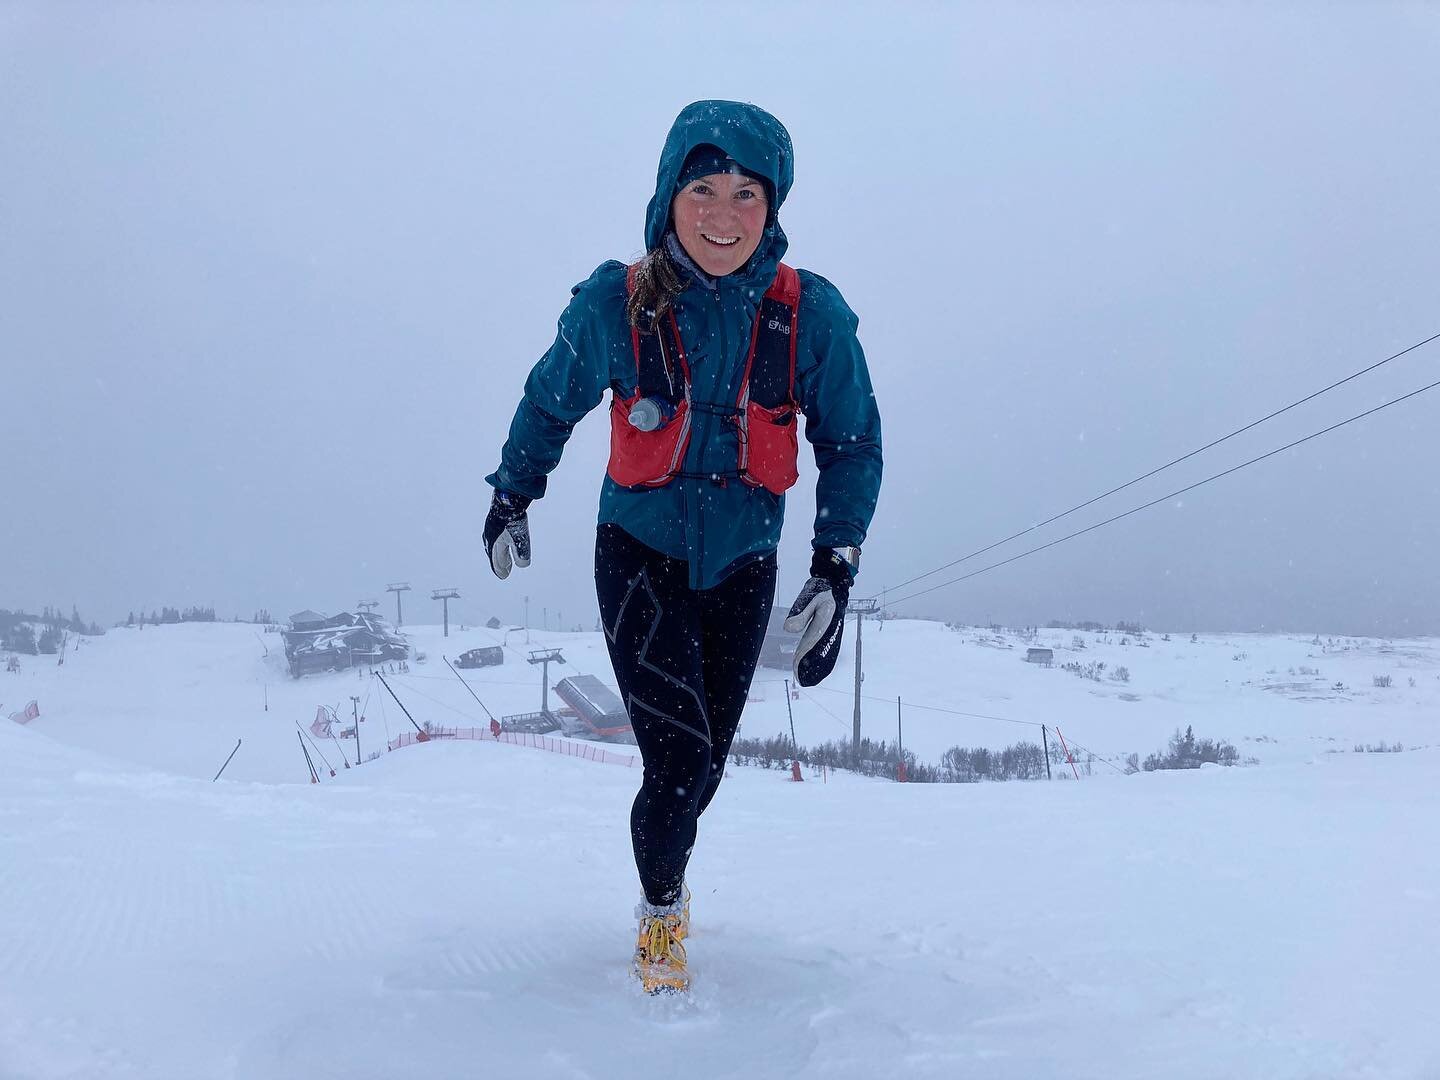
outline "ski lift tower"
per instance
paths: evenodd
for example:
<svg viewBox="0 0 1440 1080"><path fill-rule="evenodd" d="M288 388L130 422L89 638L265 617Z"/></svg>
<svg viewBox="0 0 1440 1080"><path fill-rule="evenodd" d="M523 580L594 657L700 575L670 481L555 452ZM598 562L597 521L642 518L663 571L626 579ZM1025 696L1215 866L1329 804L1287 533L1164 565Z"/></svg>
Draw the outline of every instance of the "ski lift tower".
<svg viewBox="0 0 1440 1080"><path fill-rule="evenodd" d="M548 708L548 666L551 661L563 665L565 662L560 649L540 649L531 651L527 662L532 665L538 664L542 665L542 714L548 717L550 714Z"/></svg>
<svg viewBox="0 0 1440 1080"><path fill-rule="evenodd" d="M436 589L432 591L432 600L440 599L443 603L444 637L448 638L448 599L454 598L459 599L460 595L457 590L453 588L447 589Z"/></svg>
<svg viewBox="0 0 1440 1080"><path fill-rule="evenodd" d="M410 591L411 587L408 583L393 583L387 585L386 591L395 593L396 597L397 611L396 626L398 630L403 624L401 604L401 593L405 591Z"/></svg>
<svg viewBox="0 0 1440 1080"><path fill-rule="evenodd" d="M861 741L861 688L863 680L862 661L862 636L863 620L866 615L874 615L879 609L877 601L872 598L850 600L849 610L855 614L855 671L853 717L853 749L858 757Z"/></svg>

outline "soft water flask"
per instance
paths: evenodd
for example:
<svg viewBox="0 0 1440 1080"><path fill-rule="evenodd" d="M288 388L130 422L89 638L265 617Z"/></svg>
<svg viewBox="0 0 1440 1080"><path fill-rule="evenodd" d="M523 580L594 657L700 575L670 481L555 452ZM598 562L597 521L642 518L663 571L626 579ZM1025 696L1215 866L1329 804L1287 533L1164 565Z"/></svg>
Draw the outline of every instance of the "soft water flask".
<svg viewBox="0 0 1440 1080"><path fill-rule="evenodd" d="M638 430L644 432L654 432L675 415L675 409L669 403L654 397L645 397L636 402L631 408L628 415L629 423Z"/></svg>

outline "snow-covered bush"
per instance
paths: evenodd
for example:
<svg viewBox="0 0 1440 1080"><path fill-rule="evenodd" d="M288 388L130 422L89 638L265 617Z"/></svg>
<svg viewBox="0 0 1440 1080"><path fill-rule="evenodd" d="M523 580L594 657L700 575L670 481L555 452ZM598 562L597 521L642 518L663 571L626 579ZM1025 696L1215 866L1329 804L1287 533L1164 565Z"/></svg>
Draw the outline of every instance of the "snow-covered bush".
<svg viewBox="0 0 1440 1080"><path fill-rule="evenodd" d="M1112 680L1127 683L1130 681L1130 674L1127 667L1123 666L1117 666L1113 671L1111 675Z"/></svg>
<svg viewBox="0 0 1440 1080"><path fill-rule="evenodd" d="M1373 685L1377 688L1390 688L1392 685L1392 676L1387 674L1373 676Z"/></svg>

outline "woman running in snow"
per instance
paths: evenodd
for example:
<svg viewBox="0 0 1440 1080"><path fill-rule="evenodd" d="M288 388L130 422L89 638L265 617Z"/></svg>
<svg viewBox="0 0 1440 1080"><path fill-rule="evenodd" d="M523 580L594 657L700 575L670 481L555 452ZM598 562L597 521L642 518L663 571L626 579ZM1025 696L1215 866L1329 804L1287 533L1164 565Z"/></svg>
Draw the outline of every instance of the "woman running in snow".
<svg viewBox="0 0 1440 1080"><path fill-rule="evenodd" d="M611 390L611 454L601 494L595 560L598 605L614 670L644 763L642 784L630 814L633 846L643 892L634 967L647 992L688 989L684 941L689 929L689 895L684 879L699 820L718 788L758 658L774 597L785 490L796 481L798 412L819 469L811 574L789 612L785 627L801 634L794 670L801 685L814 685L830 673L838 653L846 604L879 489L882 467L879 419L853 313L828 280L781 264L788 242L777 215L794 179L791 139L779 120L751 104L701 100L682 110L666 139L645 227L646 255L633 265L607 261L573 291L554 343L531 371L490 484L495 490L484 533L486 551L497 577L530 563L527 506L542 495L575 424Z"/></svg>

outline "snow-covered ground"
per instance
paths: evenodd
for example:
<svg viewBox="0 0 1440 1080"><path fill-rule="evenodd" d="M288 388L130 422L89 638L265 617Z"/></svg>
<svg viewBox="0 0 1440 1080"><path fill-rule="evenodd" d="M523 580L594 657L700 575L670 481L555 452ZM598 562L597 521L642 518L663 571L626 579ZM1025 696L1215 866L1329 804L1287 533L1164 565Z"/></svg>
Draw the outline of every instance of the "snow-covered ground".
<svg viewBox="0 0 1440 1080"><path fill-rule="evenodd" d="M1440 906L1440 749L1356 755L1353 743L1440 744L1440 647L1432 642L1339 642L1326 652L1302 638L1226 635L1124 646L1088 635L1080 659L1130 667L1128 685L1022 664L1024 641L924 622L866 626L866 733L888 737L897 692L906 699L905 742L931 761L951 744L1002 746L1031 732L1008 721L1047 722L1104 756L1159 750L1176 725L1235 742L1259 767L1121 776L1101 765L1084 782L905 786L838 775L797 785L767 771L734 768L703 828L690 876L695 893L694 992L685 1003L643 998L626 976L635 888L625 821L636 772L505 745L431 742L343 770L335 744L322 744L339 774L312 786L294 732L323 702L348 715L351 693L367 699L361 744L368 755L409 722L355 673L288 679L276 636L226 624L114 630L65 658L26 658L20 675L0 674L4 714L38 698L41 718L0 726L0 1077L969 1077L1439 1077ZM484 714L439 660L498 635L411 630L429 660L391 682L421 723L481 724ZM503 667L466 674L495 714L538 708L539 670L523 663L523 631ZM850 669L792 703L802 743L848 735ZM532 634L532 643L563 647L571 671L610 675L598 635ZM746 735L786 729L784 689L766 682L746 712ZM222 782L209 781L238 738L245 740ZM1072 632L1042 631L1033 645L1071 644Z"/></svg>

